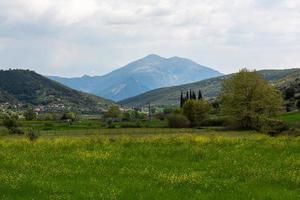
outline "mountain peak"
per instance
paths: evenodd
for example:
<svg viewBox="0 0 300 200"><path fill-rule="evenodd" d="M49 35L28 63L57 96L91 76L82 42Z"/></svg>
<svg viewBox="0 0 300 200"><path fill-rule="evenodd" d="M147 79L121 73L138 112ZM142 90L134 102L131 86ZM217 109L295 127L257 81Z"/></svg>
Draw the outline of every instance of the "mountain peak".
<svg viewBox="0 0 300 200"><path fill-rule="evenodd" d="M150 54L147 56L143 58L146 59L161 59L164 58L156 54Z"/></svg>
<svg viewBox="0 0 300 200"><path fill-rule="evenodd" d="M74 88L108 98L116 101L137 95L150 90L164 87L184 84L222 75L222 74L214 70L198 64L188 59L178 57L166 58L155 54L151 54L147 56L130 63L123 67L113 71L101 77L93 77L89 78L85 77L81 79L63 80L62 83Z"/></svg>

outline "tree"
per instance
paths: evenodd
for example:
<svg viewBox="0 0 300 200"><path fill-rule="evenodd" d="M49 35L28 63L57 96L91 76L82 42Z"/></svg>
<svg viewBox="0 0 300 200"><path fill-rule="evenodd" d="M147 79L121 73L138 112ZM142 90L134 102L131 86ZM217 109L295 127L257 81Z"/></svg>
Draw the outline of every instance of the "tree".
<svg viewBox="0 0 300 200"><path fill-rule="evenodd" d="M296 103L296 105L299 111L300 109L300 101L299 99Z"/></svg>
<svg viewBox="0 0 300 200"><path fill-rule="evenodd" d="M31 108L27 110L24 114L25 118L27 121L31 121L35 119L36 119L36 114L33 109L31 109Z"/></svg>
<svg viewBox="0 0 300 200"><path fill-rule="evenodd" d="M168 127L171 128L185 128L189 127L190 123L186 116L185 116L181 114L172 114L167 117Z"/></svg>
<svg viewBox="0 0 300 200"><path fill-rule="evenodd" d="M65 112L61 118L61 120L66 120L70 122L74 122L76 119L76 114L72 112L67 112L66 114Z"/></svg>
<svg viewBox="0 0 300 200"><path fill-rule="evenodd" d="M23 133L22 129L19 128L19 125L16 118L11 116L7 116L3 121L3 125L7 128L10 134L24 134L24 131Z"/></svg>
<svg viewBox="0 0 300 200"><path fill-rule="evenodd" d="M199 90L198 95L198 100L202 100L203 98L201 90Z"/></svg>
<svg viewBox="0 0 300 200"><path fill-rule="evenodd" d="M192 126L196 126L201 124L206 118L207 120L208 115L211 110L211 106L209 102L204 100L187 100L183 106L183 114L188 118L191 123Z"/></svg>
<svg viewBox="0 0 300 200"><path fill-rule="evenodd" d="M281 109L283 101L280 92L270 85L255 71L248 71L247 69L243 69L238 73L234 75L229 79L224 81L223 86L221 90L220 96L221 110L224 114L232 116L238 123L239 127L249 129L258 128L261 123L263 118L272 116L276 114Z"/></svg>
<svg viewBox="0 0 300 200"><path fill-rule="evenodd" d="M121 112L118 106L111 106L107 112L105 113L105 117L108 118L119 118L121 116Z"/></svg>
<svg viewBox="0 0 300 200"><path fill-rule="evenodd" d="M181 109L184 103L184 100L182 91L181 90L180 103L180 105Z"/></svg>

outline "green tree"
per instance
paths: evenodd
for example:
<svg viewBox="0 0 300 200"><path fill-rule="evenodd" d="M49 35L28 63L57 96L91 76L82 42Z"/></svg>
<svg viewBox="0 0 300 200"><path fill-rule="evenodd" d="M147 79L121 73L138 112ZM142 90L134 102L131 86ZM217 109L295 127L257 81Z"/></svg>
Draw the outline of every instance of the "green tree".
<svg viewBox="0 0 300 200"><path fill-rule="evenodd" d="M107 112L105 113L105 117L108 118L117 118L121 117L121 109L120 111L119 106L111 106Z"/></svg>
<svg viewBox="0 0 300 200"><path fill-rule="evenodd" d="M224 81L222 89L220 95L221 110L224 114L232 116L238 123L238 127L248 129L259 128L263 118L272 116L276 114L281 109L283 101L280 92L273 87L256 72L254 71L248 71L247 69L243 69L238 73L234 75L229 79Z"/></svg>
<svg viewBox="0 0 300 200"><path fill-rule="evenodd" d="M33 109L28 109L24 114L25 119L28 121L32 121L32 120L36 119L36 114Z"/></svg>
<svg viewBox="0 0 300 200"><path fill-rule="evenodd" d="M76 114L72 112L67 112L66 114L65 112L61 118L61 120L66 120L72 122L74 122L76 119Z"/></svg>
<svg viewBox="0 0 300 200"><path fill-rule="evenodd" d="M7 116L3 121L3 126L5 126L8 130L10 134L24 134L24 133L20 127L19 129L19 123L18 123L16 118L11 116Z"/></svg>
<svg viewBox="0 0 300 200"><path fill-rule="evenodd" d="M189 100L185 102L183 106L183 113L188 119L191 123L192 127L193 126L201 125L201 121L202 123L206 118L207 120L208 115L212 108L209 102L204 100Z"/></svg>
<svg viewBox="0 0 300 200"><path fill-rule="evenodd" d="M189 127L190 123L186 116L185 116L181 114L171 114L167 117L168 127L171 128L185 128Z"/></svg>

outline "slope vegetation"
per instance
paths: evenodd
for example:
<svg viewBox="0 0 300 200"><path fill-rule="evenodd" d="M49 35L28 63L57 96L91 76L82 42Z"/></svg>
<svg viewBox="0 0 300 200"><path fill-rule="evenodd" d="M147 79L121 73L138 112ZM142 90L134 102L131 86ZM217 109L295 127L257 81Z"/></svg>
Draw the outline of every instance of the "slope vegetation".
<svg viewBox="0 0 300 200"><path fill-rule="evenodd" d="M113 104L111 101L98 97L71 89L61 84L44 77L32 71L26 70L5 70L7 71L0 70L0 101L13 103L16 101L26 104L39 105L63 104L67 107L71 107L81 109L94 109L103 107L103 108Z"/></svg>
<svg viewBox="0 0 300 200"><path fill-rule="evenodd" d="M119 102L120 104L128 106L140 107L144 106L149 103L155 105L159 105L163 106L168 105L178 105L181 91L186 91L190 89L195 90L201 89L202 92L205 98L211 99L216 98L220 90L223 81L232 75L226 75L201 81L182 85L178 86L161 88L147 92L137 96L130 98L124 100ZM264 78L270 82L275 85L286 83L295 80L290 77L297 77L297 74L300 73L300 69L287 69L285 70L264 70L258 71Z"/></svg>

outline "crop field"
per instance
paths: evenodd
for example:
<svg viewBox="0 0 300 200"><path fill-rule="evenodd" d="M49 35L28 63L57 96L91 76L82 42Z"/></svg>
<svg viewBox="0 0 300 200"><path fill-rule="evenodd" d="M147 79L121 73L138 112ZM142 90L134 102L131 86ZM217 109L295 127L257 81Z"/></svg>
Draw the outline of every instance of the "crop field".
<svg viewBox="0 0 300 200"><path fill-rule="evenodd" d="M77 133L72 135L60 134L44 134L36 142L31 142L22 136L0 136L0 199L6 200L27 199L165 199L283 199L300 199L300 137L272 137L252 132L227 132L204 130L177 130L166 129L169 133L165 132L157 133L151 132L147 129L139 129L142 133L138 134L138 129L120 129L102 134L96 133L88 135Z"/></svg>

